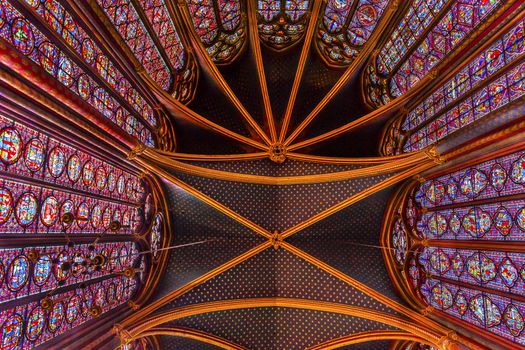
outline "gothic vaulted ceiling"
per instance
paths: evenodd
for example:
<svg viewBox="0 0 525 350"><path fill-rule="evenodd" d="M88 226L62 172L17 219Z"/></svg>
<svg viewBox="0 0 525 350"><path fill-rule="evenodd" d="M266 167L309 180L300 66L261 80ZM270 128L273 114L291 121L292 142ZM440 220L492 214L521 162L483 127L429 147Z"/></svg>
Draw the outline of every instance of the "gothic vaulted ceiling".
<svg viewBox="0 0 525 350"><path fill-rule="evenodd" d="M158 181L165 205L164 232L150 239L152 250L161 257L151 263L165 271L157 281L148 301L134 305L136 310L115 327L116 338L104 346L155 346L164 349L392 349L407 341L446 348L453 337L449 329L426 317L398 294L398 286L391 280L380 239L390 198L397 192L395 185L442 164L456 146L484 132L477 117L463 117L453 125L449 113L442 125L430 123L431 117L408 117L414 125L400 125L400 121L420 102L426 116L432 113L421 100L439 89L455 106L459 87L451 92L440 86L469 60L522 21L523 1L471 0L290 0L147 0L0 0L0 51L7 41L18 50L4 56L3 64L28 83L53 78L53 90L38 93L67 97L68 108L84 103L83 116L95 115L116 130L110 134L115 148L126 149L127 162ZM521 48L505 53L507 61L496 68L487 54L486 71L517 67ZM17 59L29 70L47 75L36 78L24 73ZM495 116L487 129L500 127ZM435 146L431 146L455 131L454 136ZM496 97L491 95L491 111L495 111Z"/></svg>

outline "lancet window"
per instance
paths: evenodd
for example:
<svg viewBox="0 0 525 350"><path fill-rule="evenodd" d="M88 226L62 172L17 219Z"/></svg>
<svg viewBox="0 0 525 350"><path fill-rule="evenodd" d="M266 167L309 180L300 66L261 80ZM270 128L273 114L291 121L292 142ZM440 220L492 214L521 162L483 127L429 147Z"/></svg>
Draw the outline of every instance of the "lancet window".
<svg viewBox="0 0 525 350"><path fill-rule="evenodd" d="M227 63L232 61L237 55L245 43L246 35L246 23L243 5L239 0L188 0L186 2L193 25L197 35L205 47L207 52L213 61L217 63Z"/></svg>
<svg viewBox="0 0 525 350"><path fill-rule="evenodd" d="M263 43L274 49L279 50L289 47L296 43L303 37L308 21L308 13L312 2L308 0L293 1L275 0L258 0L258 27L259 35Z"/></svg>
<svg viewBox="0 0 525 350"><path fill-rule="evenodd" d="M462 43L504 3L498 0L486 1L459 0L455 1L436 0L413 0L409 5L404 16L397 25L390 36L382 45L365 70L365 89L368 103L376 107L383 105L404 94L411 89L434 68L453 52Z"/></svg>
<svg viewBox="0 0 525 350"><path fill-rule="evenodd" d="M352 62L359 53L360 49L367 41L375 29L389 2L388 0L373 1L369 0L342 1L338 0L329 0L326 4L324 8L321 21L319 23L317 45L320 52L330 65L345 66Z"/></svg>
<svg viewBox="0 0 525 350"><path fill-rule="evenodd" d="M386 253L387 261L392 261L394 278L402 281L403 287L422 307L429 306L431 311L463 327L486 332L496 339L525 345L524 321L525 309L525 213L525 154L521 151L466 167L406 188L396 199L397 204L389 215L386 244L392 249L392 253Z"/></svg>
<svg viewBox="0 0 525 350"><path fill-rule="evenodd" d="M399 121L393 123L390 127L384 140L384 152L390 154L414 151L422 149L443 139L457 131L485 117L490 113L495 112L522 98L525 93L525 25L524 20L520 20L502 35L490 43L478 54L457 70L457 72L409 109L407 113L398 117Z"/></svg>
<svg viewBox="0 0 525 350"><path fill-rule="evenodd" d="M0 289L0 348L5 349L31 349L122 305L133 298L144 283L149 263L145 258L149 248L138 244L133 237L150 229L153 203L147 185L134 174L54 136L49 135L9 115L0 115L0 122Z"/></svg>

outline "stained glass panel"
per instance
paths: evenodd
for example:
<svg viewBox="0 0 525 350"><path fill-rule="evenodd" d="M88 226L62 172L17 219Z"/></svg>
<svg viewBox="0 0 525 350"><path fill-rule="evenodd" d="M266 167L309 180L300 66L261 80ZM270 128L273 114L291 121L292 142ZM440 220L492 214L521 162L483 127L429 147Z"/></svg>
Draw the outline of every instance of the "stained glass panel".
<svg viewBox="0 0 525 350"><path fill-rule="evenodd" d="M241 4L239 0L188 0L186 3L197 35L203 43L207 52L213 61L220 63L228 62L237 55L244 43L246 34L244 21L241 15Z"/></svg>
<svg viewBox="0 0 525 350"><path fill-rule="evenodd" d="M321 24L319 28L318 35L320 39L317 42L320 51L331 64L347 65L354 60L359 53L360 47L365 44L368 39L371 35L380 19L388 3L388 0L361 0L351 1L329 0L325 6Z"/></svg>
<svg viewBox="0 0 525 350"><path fill-rule="evenodd" d="M117 101L105 89L101 87L76 64L70 60L66 53L61 51L49 42L50 40L37 28L25 20L21 13L16 10L7 0L0 0L0 7L5 17L5 25L0 28L0 37L9 42L19 51L41 67L76 94L80 96L101 113L104 117L118 125L116 118L117 109L123 109ZM143 132L145 126L141 124L138 130L131 130L130 134L149 146L154 146L153 138L150 131Z"/></svg>
<svg viewBox="0 0 525 350"><path fill-rule="evenodd" d="M136 10L129 0L115 1L107 1L97 0L97 2L103 10L117 30L137 59L141 63L153 80L157 82L167 92L172 84L172 75L166 63L163 59L159 51Z"/></svg>
<svg viewBox="0 0 525 350"><path fill-rule="evenodd" d="M308 18L305 15L311 5L311 1L307 0L300 1L270 0L258 0L258 31L262 42L275 49L279 50L289 46L297 42L303 35L306 28Z"/></svg>

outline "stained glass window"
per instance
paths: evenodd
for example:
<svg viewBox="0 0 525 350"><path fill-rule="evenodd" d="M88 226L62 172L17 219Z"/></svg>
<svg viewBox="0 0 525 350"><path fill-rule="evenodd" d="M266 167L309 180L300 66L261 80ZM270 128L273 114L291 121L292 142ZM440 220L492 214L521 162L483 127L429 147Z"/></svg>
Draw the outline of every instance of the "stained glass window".
<svg viewBox="0 0 525 350"><path fill-rule="evenodd" d="M0 322L2 326L0 343L2 349L31 349L81 324L94 318L94 314L107 312L126 302L134 293L137 287L137 280L119 276L92 283L87 283L83 289L79 287L69 291L55 294L50 297L51 305L49 309L45 308L38 302L30 302L26 304L5 310L0 312ZM96 298L97 294L101 297Z"/></svg>
<svg viewBox="0 0 525 350"><path fill-rule="evenodd" d="M318 36L317 45L322 55L327 59L329 63L339 65L348 65L358 55L360 48L364 45L371 35L380 19L388 3L388 0L357 0L353 1L329 0L324 8L318 31Z"/></svg>
<svg viewBox="0 0 525 350"><path fill-rule="evenodd" d="M399 132L395 139L396 147L391 147L387 154L413 151L421 149L436 142L484 117L489 113L496 111L518 99L525 94L525 46L524 39L525 35L524 22L522 21L510 29L500 37L488 44L486 48L460 68L456 74L435 89L419 103L409 110L401 125L403 136Z"/></svg>
<svg viewBox="0 0 525 350"><path fill-rule="evenodd" d="M28 57L76 94L85 100L105 117L122 128L122 124L118 122L117 116L119 112L129 114L124 107L120 106L119 102L108 93L104 88L100 86L75 63L68 56L66 52L62 51L50 42L51 40L38 29L24 18L22 14L18 11L6 0L0 0L0 19L0 37L9 42L21 53ZM135 129L125 130L131 135L135 137L148 146L154 146L154 139L151 132L141 121ZM68 22L66 35L70 39L65 39L71 45L75 45L75 38L80 37L79 32L74 30L74 24ZM58 15L51 10L59 11L63 22L64 13L50 3L46 7L47 17ZM66 24L61 24L56 30L65 32ZM73 36L69 30L73 31L77 36ZM58 26L58 22L52 21Z"/></svg>
<svg viewBox="0 0 525 350"><path fill-rule="evenodd" d="M207 52L213 61L217 63L224 63L229 62L237 56L244 44L246 35L246 24L242 14L242 6L240 0L188 0L186 2L195 30L205 47Z"/></svg>
<svg viewBox="0 0 525 350"><path fill-rule="evenodd" d="M460 44L504 2L496 0L479 2L468 0L447 1L443 0L437 1L412 1L405 15L394 30L387 41L383 45L371 65L368 66L366 73L367 77L366 82L369 102L376 106L388 103L393 98L399 97L409 90L435 67Z"/></svg>
<svg viewBox="0 0 525 350"><path fill-rule="evenodd" d="M263 43L272 48L279 50L294 44L302 38L306 28L308 19L306 14L311 5L311 1L306 0L296 1L272 0L258 0L258 27L259 35Z"/></svg>
<svg viewBox="0 0 525 350"><path fill-rule="evenodd" d="M107 1L97 0L98 4L103 10L117 30L137 59L143 66L154 81L166 91L170 89L172 82L172 75L167 65L149 33L136 10L130 1Z"/></svg>
<svg viewBox="0 0 525 350"><path fill-rule="evenodd" d="M47 341L129 301L145 281L148 264L142 251L147 250L135 243L132 234L147 230L153 218L144 218L146 198L148 202L148 216L152 216L153 200L147 186L135 175L97 156L56 138L48 136L33 125L29 126L9 116L0 115L0 244L0 303L3 307L0 313L0 348L5 349L31 349ZM26 245L21 243L26 237L32 241ZM164 228L156 219L159 233ZM48 242L47 235L52 238L54 243Z"/></svg>
<svg viewBox="0 0 525 350"><path fill-rule="evenodd" d="M174 91L173 96L182 102L186 102L191 99L196 83L196 72L197 68L193 56L189 55L178 32L164 0L156 0L144 1L142 0L137 2L144 13L167 56L168 59L177 74L176 75L173 86Z"/></svg>
<svg viewBox="0 0 525 350"><path fill-rule="evenodd" d="M81 27L77 22L64 8L57 0L46 0L32 1L26 0L27 3L33 7L40 18L49 24L73 49L105 79L114 90L127 100L131 107L149 123L154 126L158 124L152 108L136 90L132 87L130 83L108 57L101 50ZM61 71L67 71L72 69L65 70Z"/></svg>
<svg viewBox="0 0 525 350"><path fill-rule="evenodd" d="M505 250L494 242L505 242L516 248L525 245L525 154L520 151L477 164L427 180L410 189L404 202L394 214L388 231L392 250L391 258L400 269L405 271L402 278L417 297L446 316L464 325L469 324L521 345L525 345L524 321L525 309L525 254L519 249Z"/></svg>

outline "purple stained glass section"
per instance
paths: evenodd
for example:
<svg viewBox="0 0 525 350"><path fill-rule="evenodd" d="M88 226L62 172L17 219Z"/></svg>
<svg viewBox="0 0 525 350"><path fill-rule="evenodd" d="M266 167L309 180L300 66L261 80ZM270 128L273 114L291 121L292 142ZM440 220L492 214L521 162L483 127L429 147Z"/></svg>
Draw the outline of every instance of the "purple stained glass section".
<svg viewBox="0 0 525 350"><path fill-rule="evenodd" d="M166 63L162 57L159 51L136 10L130 0L119 0L107 1L97 0L97 2L108 17L137 59L144 67L154 81L165 90L168 91L172 83L172 75Z"/></svg>
<svg viewBox="0 0 525 350"><path fill-rule="evenodd" d="M469 61L463 68L450 79L440 86L429 96L421 103L409 112L402 126L403 131L409 131L436 117L442 112L446 111L447 107L459 100L468 92L487 82L509 64L523 58L525 51L525 35L524 22L521 21L502 36L494 41L489 47L477 56ZM516 65L521 68L517 71L524 71L523 65ZM512 74L512 81L519 81ZM519 83L515 89L523 88Z"/></svg>
<svg viewBox="0 0 525 350"><path fill-rule="evenodd" d="M447 12L425 37L416 50L407 57L404 57L404 62L397 70L391 79L390 91L393 97L398 97L405 93L419 81L434 67L440 62L462 42L468 37L475 28L501 4L500 0L484 1L460 0L455 2Z"/></svg>
<svg viewBox="0 0 525 350"><path fill-rule="evenodd" d="M93 307L99 308L102 313L106 313L129 300L135 292L137 287L137 282L134 278L130 279L120 276L111 278L88 285L84 289L78 288L65 292L58 293L50 297L53 304L51 310L43 310L38 302L31 302L27 304L10 308L0 312L0 323L2 327L0 343L2 349L15 349L24 350L33 348L92 319L92 313Z"/></svg>
<svg viewBox="0 0 525 350"><path fill-rule="evenodd" d="M0 0L1 15L3 24L0 28L0 37L11 43L17 50L28 57L64 85L87 102L105 117L148 146L156 145L152 134L141 121L133 128L123 128L123 124L119 122L119 115L129 115L128 111L102 87L100 86L63 52L54 45L43 33L30 23L6 0Z"/></svg>
<svg viewBox="0 0 525 350"><path fill-rule="evenodd" d="M319 36L318 45L321 51L332 63L346 65L350 63L359 53L359 48L368 40L375 28L388 4L387 0L375 1L377 0L361 0L351 1L329 0L325 8L322 17L322 24L319 29Z"/></svg>
<svg viewBox="0 0 525 350"><path fill-rule="evenodd" d="M240 0L188 0L186 3L196 32L198 36L203 43L208 54L214 62L221 63L227 62L237 55L245 40L245 22L243 24L241 4Z"/></svg>

